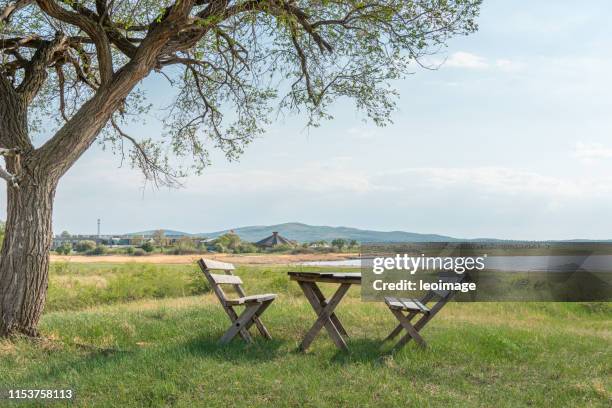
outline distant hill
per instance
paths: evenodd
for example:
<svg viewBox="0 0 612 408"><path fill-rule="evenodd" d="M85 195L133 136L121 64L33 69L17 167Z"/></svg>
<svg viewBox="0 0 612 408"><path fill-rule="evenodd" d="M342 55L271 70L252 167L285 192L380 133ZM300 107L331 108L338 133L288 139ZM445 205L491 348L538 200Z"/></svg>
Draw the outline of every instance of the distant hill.
<svg viewBox="0 0 612 408"><path fill-rule="evenodd" d="M364 230L355 228L345 227L315 226L299 223L284 223L280 224L267 226L253 226L234 228L233 231L240 236L242 240L254 242L262 239L270 235L275 231L287 238L295 241L304 242L320 240L331 240L335 238L343 238L349 240L356 240L360 242L437 242L460 241L456 238L434 234L423 234L400 231L390 231L386 232L382 231ZM195 234L208 237L216 237L229 232L231 230L225 230L206 233Z"/></svg>
<svg viewBox="0 0 612 408"><path fill-rule="evenodd" d="M183 231L164 229L166 236L194 236L214 238L229 232L233 231L240 236L242 240L256 242L270 235L276 231L288 239L300 242L307 242L321 240L329 241L335 238L343 238L349 240L356 240L360 242L523 242L525 241L504 240L489 238L464 239L435 234L424 234L401 231L385 231L365 230L347 227L314 226L296 222L265 226L250 226L218 231L192 234ZM600 240L575 239L571 240L559 240L539 241L552 243L559 242L612 242L612 240ZM128 236L151 235L157 230L149 230L124 234Z"/></svg>
<svg viewBox="0 0 612 408"><path fill-rule="evenodd" d="M185 236L200 235L198 234L192 234L181 231L167 229L163 229L165 235L168 236ZM156 230L151 230L136 232L125 234L126 236L130 236L153 235L158 229Z"/></svg>

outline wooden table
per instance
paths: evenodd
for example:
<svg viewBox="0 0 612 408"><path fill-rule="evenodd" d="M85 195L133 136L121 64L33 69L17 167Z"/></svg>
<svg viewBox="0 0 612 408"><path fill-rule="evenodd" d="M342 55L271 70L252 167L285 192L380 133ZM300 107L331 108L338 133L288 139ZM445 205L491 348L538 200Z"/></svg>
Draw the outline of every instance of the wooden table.
<svg viewBox="0 0 612 408"><path fill-rule="evenodd" d="M318 317L314 324L306 334L299 347L300 351L306 351L320 330L325 327L329 335L337 347L343 350L348 350L346 342L348 335L345 329L336 315L334 311L352 284L361 285L361 273L324 272L320 273L314 272L288 272L290 279L296 281L313 308ZM326 299L319 287L316 283L333 283L341 285L330 299Z"/></svg>

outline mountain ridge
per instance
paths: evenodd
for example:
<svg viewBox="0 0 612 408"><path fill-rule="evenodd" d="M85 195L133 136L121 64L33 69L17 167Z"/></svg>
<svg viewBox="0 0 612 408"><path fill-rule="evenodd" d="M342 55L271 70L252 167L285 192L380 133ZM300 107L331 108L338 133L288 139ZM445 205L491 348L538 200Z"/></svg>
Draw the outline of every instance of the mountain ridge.
<svg viewBox="0 0 612 408"><path fill-rule="evenodd" d="M362 229L352 227L338 226L310 225L297 222L290 222L272 225L255 225L202 233L189 233L176 230L164 229L165 234L169 236L200 236L210 238L214 238L232 231L240 236L242 240L256 242L276 232L292 240L303 242L341 238L349 240L353 239L362 242L453 242L461 240L453 237L436 234L424 234L397 230L393 231L382 231ZM157 230L149 230L126 234L131 236L152 234Z"/></svg>
<svg viewBox="0 0 612 408"><path fill-rule="evenodd" d="M410 232L398 230L390 231L380 231L341 226L310 225L298 222L288 222L274 225L255 225L202 233L190 233L178 230L164 229L166 236L184 236L214 238L232 231L239 235L245 241L255 242L265 238L276 231L288 239L300 242L308 242L320 240L328 241L337 238L341 238L349 240L354 239L360 242L608 242L612 242L612 240L571 239L565 240L515 240L491 238L478 238L464 239L438 234L429 234ZM124 234L128 236L150 235L159 229Z"/></svg>
<svg viewBox="0 0 612 408"><path fill-rule="evenodd" d="M244 240L251 241L257 241L270 235L275 231L289 239L301 242L323 240L329 240L337 238L341 238L349 240L353 239L362 242L435 242L458 241L458 239L453 237L436 234L425 234L402 231L381 231L361 229L351 227L339 226L310 225L296 222L291 222L273 225L268 225L250 226L211 232L202 235L210 237L215 237L233 230L237 234Z"/></svg>

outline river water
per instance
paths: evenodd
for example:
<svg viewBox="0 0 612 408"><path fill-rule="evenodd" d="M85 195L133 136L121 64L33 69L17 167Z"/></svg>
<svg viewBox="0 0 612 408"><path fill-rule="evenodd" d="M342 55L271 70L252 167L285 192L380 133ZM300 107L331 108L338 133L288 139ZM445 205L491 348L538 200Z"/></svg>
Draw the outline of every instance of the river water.
<svg viewBox="0 0 612 408"><path fill-rule="evenodd" d="M489 256L485 258L485 262L486 269L494 270L524 272L527 271L552 271L557 270L566 271L570 268L580 267L582 269L594 272L612 272L612 255L593 255L589 256L557 255L551 256ZM312 261L300 263L301 265L310 266L323 266L346 267L361 267L362 259L350 259L346 260L324 261Z"/></svg>

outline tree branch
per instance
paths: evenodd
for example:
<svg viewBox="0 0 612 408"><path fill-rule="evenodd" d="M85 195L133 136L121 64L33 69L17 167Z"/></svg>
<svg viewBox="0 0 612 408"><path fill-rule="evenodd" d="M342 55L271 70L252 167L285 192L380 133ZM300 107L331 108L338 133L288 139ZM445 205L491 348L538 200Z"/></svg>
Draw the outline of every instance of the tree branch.
<svg viewBox="0 0 612 408"><path fill-rule="evenodd" d="M295 30L292 29L291 38L293 44L299 58L302 75L305 81L306 88L308 96L312 102L315 106L319 104L320 99L315 93L312 87L310 76L308 69L307 61L306 56L304 52L297 39L296 35Z"/></svg>
<svg viewBox="0 0 612 408"><path fill-rule="evenodd" d="M46 79L48 75L47 67L52 63L55 58L55 54L65 50L67 45L67 37L60 33L58 33L53 41L45 43L38 49L30 61L26 66L24 79L17 88L17 93L22 95L27 105L33 100Z"/></svg>
<svg viewBox="0 0 612 408"><path fill-rule="evenodd" d="M137 83L147 75L157 66L159 56L166 43L184 26L188 19L194 0L178 0L152 29L142 41L133 57L130 61L116 72L109 83L100 87L92 98L82 105L69 121L62 126L53 137L37 150L39 157L43 158L49 172L53 172L54 177L60 177L81 155L90 145L101 130L108 122L113 114L121 105Z"/></svg>
<svg viewBox="0 0 612 408"><path fill-rule="evenodd" d="M17 176L10 173L6 170L0 166L0 178L5 179L10 186L17 188L19 187L18 180ZM10 148L9 149L5 148L0 148L0 156L11 157L18 159L20 154L20 149Z"/></svg>
<svg viewBox="0 0 612 408"><path fill-rule="evenodd" d="M144 146L121 129L116 122L113 116L111 116L110 123L119 136L129 141L134 146L134 155L133 160L138 167L142 172L146 180L150 180L157 186L163 185L168 187L181 186L176 175L158 163L156 159L152 158Z"/></svg>
<svg viewBox="0 0 612 408"><path fill-rule="evenodd" d="M60 113L64 121L68 121L68 117L66 113L65 90L65 78L62 66L61 64L55 64L55 68L58 81L58 88L60 105L59 107Z"/></svg>
<svg viewBox="0 0 612 408"><path fill-rule="evenodd" d="M308 33L318 46L321 52L325 51L332 52L333 50L332 46L324 39L321 36L313 27L308 20L309 16L302 10L289 2L281 1L279 5L280 8L296 18L298 22L307 33Z"/></svg>
<svg viewBox="0 0 612 408"><path fill-rule="evenodd" d="M10 186L18 188L19 187L18 178L14 175L5 170L4 168L0 167L0 178L1 178L7 181L7 182Z"/></svg>
<svg viewBox="0 0 612 408"><path fill-rule="evenodd" d="M0 71L0 102L5 102L10 98L17 99L17 95L13 86L5 75L5 73Z"/></svg>
<svg viewBox="0 0 612 408"><path fill-rule="evenodd" d="M24 156L42 172L58 179L102 133L112 132L111 141L130 141L135 147L128 150L133 163L153 173L169 168L169 157L195 156L197 172L208 164L209 145L222 150L234 159L269 121L270 107L286 89L286 96L279 99L279 110L298 112L304 107L309 113L309 125L331 116L326 113L329 104L342 96L355 100L357 109L363 111L378 124L384 124L393 108L393 91L385 86L409 73L407 66L430 48L442 45L454 34L474 32L479 0L450 0L442 2L427 0L300 1L296 0L168 0L164 2L99 0L3 0L0 12L0 23L11 21L2 31L0 50L4 57L0 63L0 118L0 146L24 148ZM164 121L166 141L131 138L117 126L113 115L123 111L143 114L146 102L144 92L134 90L154 70L179 84L180 90ZM66 121L57 132L38 149L24 147L22 134L28 136L28 112L46 115L47 101L59 101L59 113ZM68 36L61 48L51 36L54 31L63 31ZM20 91L26 98L16 97L15 84L20 82ZM9 159L7 171L18 174L11 165L13 160ZM15 12L33 2L39 5ZM223 116L226 103L232 114ZM37 92L36 102L27 106Z"/></svg>
<svg viewBox="0 0 612 408"><path fill-rule="evenodd" d="M8 23L11 17L15 12L24 7L32 3L33 0L18 0L11 4L8 4L0 13L0 23Z"/></svg>
<svg viewBox="0 0 612 408"><path fill-rule="evenodd" d="M50 16L59 20L76 26L80 28L88 34L94 42L97 52L100 75L101 83L104 84L110 82L113 74L113 67L111 49L109 41L104 30L98 21L92 20L87 16L76 12L72 12L63 8L53 0L36 0L40 8Z"/></svg>

